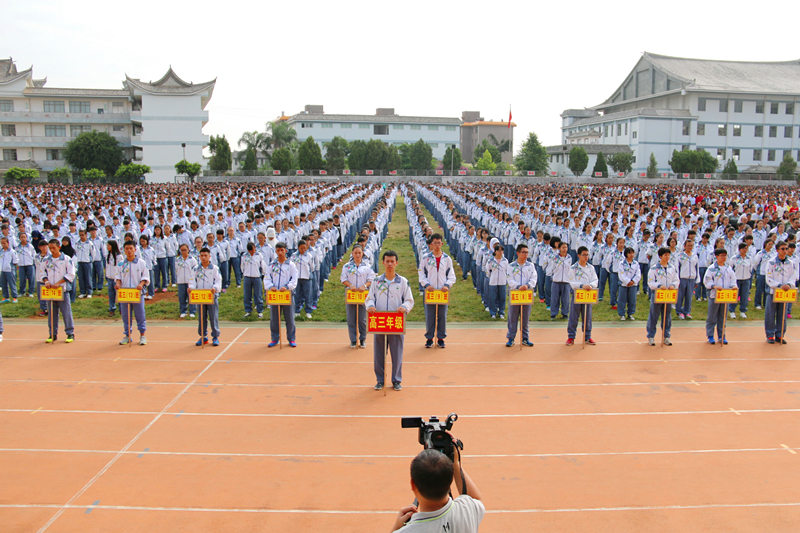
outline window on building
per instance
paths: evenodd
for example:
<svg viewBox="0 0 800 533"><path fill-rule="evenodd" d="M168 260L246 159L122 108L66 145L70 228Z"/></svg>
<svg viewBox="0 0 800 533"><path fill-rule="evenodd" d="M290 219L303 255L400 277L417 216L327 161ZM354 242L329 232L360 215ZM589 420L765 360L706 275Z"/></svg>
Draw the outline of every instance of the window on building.
<svg viewBox="0 0 800 533"><path fill-rule="evenodd" d="M43 108L44 112L58 112L63 113L65 110L64 101L43 101Z"/></svg>
<svg viewBox="0 0 800 533"><path fill-rule="evenodd" d="M3 124L0 128L0 135L5 136L16 136L16 128L14 124Z"/></svg>
<svg viewBox="0 0 800 533"><path fill-rule="evenodd" d="M742 113L743 111L743 100L734 100L734 112L737 113Z"/></svg>
<svg viewBox="0 0 800 533"><path fill-rule="evenodd" d="M741 137L742 126L740 125L733 125L733 136L736 137Z"/></svg>
<svg viewBox="0 0 800 533"><path fill-rule="evenodd" d="M70 113L90 113L90 102L86 101L69 101L69 107Z"/></svg>
<svg viewBox="0 0 800 533"><path fill-rule="evenodd" d="M402 130L404 129L404 125L400 124L394 124L392 128L394 130Z"/></svg>
<svg viewBox="0 0 800 533"><path fill-rule="evenodd" d="M313 128L315 124L311 123L301 123L301 129L309 128Z"/></svg>
<svg viewBox="0 0 800 533"><path fill-rule="evenodd" d="M15 149L3 149L3 160L6 161L17 161L17 150Z"/></svg>
<svg viewBox="0 0 800 533"><path fill-rule="evenodd" d="M388 125L374 125L373 132L374 135L387 135L389 134L389 130Z"/></svg>
<svg viewBox="0 0 800 533"><path fill-rule="evenodd" d="M96 111L97 114L104 114L104 108L98 108Z"/></svg>
<svg viewBox="0 0 800 533"><path fill-rule="evenodd" d="M0 111L7 112L13 112L14 110L13 100L7 99L0 99Z"/></svg>
<svg viewBox="0 0 800 533"><path fill-rule="evenodd" d="M722 148L718 148L717 151L717 157L724 160L726 157L726 149Z"/></svg>
<svg viewBox="0 0 800 533"><path fill-rule="evenodd" d="M124 131L124 126L120 125L114 125L113 127L113 131L115 132L119 132Z"/></svg>
<svg viewBox="0 0 800 533"><path fill-rule="evenodd" d="M430 125L426 128L430 131L438 131L439 127L435 125Z"/></svg>
<svg viewBox="0 0 800 533"><path fill-rule="evenodd" d="M791 126L785 126L784 129L784 138L792 138L792 133L793 127Z"/></svg>
<svg viewBox="0 0 800 533"><path fill-rule="evenodd" d="M636 158L635 154L632 158L632 163L635 164L636 162Z"/></svg>
<svg viewBox="0 0 800 533"><path fill-rule="evenodd" d="M683 121L682 122L682 136L686 136L690 135L690 129L691 121L685 120Z"/></svg>
<svg viewBox="0 0 800 533"><path fill-rule="evenodd" d="M764 102L756 102L756 113L759 114L763 114L764 112Z"/></svg>
<svg viewBox="0 0 800 533"><path fill-rule="evenodd" d="M777 126L770 126L769 131L769 137L773 138L777 137Z"/></svg>
<svg viewBox="0 0 800 533"><path fill-rule="evenodd" d="M55 161L64 159L64 150L52 149L46 149L46 157L48 161Z"/></svg>
<svg viewBox="0 0 800 533"><path fill-rule="evenodd" d="M726 99L721 99L719 102L719 111L725 113L729 112L728 111L728 100Z"/></svg>
<svg viewBox="0 0 800 533"><path fill-rule="evenodd" d="M621 136L622 134L622 124L617 124L617 136Z"/></svg>
<svg viewBox="0 0 800 533"><path fill-rule="evenodd" d="M624 125L624 135L627 135L628 133L628 125L626 122Z"/></svg>
<svg viewBox="0 0 800 533"><path fill-rule="evenodd" d="M370 125L368 124L359 124L359 129L369 129Z"/></svg>
<svg viewBox="0 0 800 533"><path fill-rule="evenodd" d="M775 156L776 150L772 149L769 149L768 152L768 161L775 161Z"/></svg>
<svg viewBox="0 0 800 533"><path fill-rule="evenodd" d="M698 111L706 111L706 98L699 98L698 101Z"/></svg>
<svg viewBox="0 0 800 533"><path fill-rule="evenodd" d="M333 123L322 123L321 126L322 129L332 129L333 127Z"/></svg>
<svg viewBox="0 0 800 533"><path fill-rule="evenodd" d="M604 137L608 137L608 125L605 125L604 128Z"/></svg>
<svg viewBox="0 0 800 533"><path fill-rule="evenodd" d="M454 126L446 126L446 131L455 131L456 129L456 127Z"/></svg>
<svg viewBox="0 0 800 533"><path fill-rule="evenodd" d="M340 128L343 129L351 129L352 125L349 123L345 123L347 124L340 124Z"/></svg>
<svg viewBox="0 0 800 533"><path fill-rule="evenodd" d="M124 113L124 103L122 102L112 102L112 113Z"/></svg>
<svg viewBox="0 0 800 533"><path fill-rule="evenodd" d="M45 137L66 137L66 125L45 125Z"/></svg>
<svg viewBox="0 0 800 533"><path fill-rule="evenodd" d="M635 139L637 138L638 132L636 131L632 131L631 134L632 138Z"/></svg>
<svg viewBox="0 0 800 533"><path fill-rule="evenodd" d="M686 144L685 144L681 146L681 151L689 151L690 149L690 145Z"/></svg>
<svg viewBox="0 0 800 533"><path fill-rule="evenodd" d="M738 161L740 157L740 149L732 149L732 157L733 159Z"/></svg>
<svg viewBox="0 0 800 533"><path fill-rule="evenodd" d="M698 123L697 126L697 134L698 136L703 135L705 135L705 124Z"/></svg>
<svg viewBox="0 0 800 533"><path fill-rule="evenodd" d="M763 137L763 126L759 125L756 125L754 129L754 136L757 137Z"/></svg>
<svg viewBox="0 0 800 533"><path fill-rule="evenodd" d="M438 148L438 143L428 143L431 148Z"/></svg>
<svg viewBox="0 0 800 533"><path fill-rule="evenodd" d="M793 115L794 113L794 103L786 103L785 109L785 113L788 115Z"/></svg>
<svg viewBox="0 0 800 533"><path fill-rule="evenodd" d="M718 136L726 136L727 134L727 125L725 124L720 124L722 125L718 125Z"/></svg>
<svg viewBox="0 0 800 533"><path fill-rule="evenodd" d="M87 125L70 125L70 137L76 137L82 133L92 131L91 126Z"/></svg>
<svg viewBox="0 0 800 533"><path fill-rule="evenodd" d="M760 149L754 149L753 152L753 160L756 161L761 161L762 159L762 150Z"/></svg>
<svg viewBox="0 0 800 533"><path fill-rule="evenodd" d="M778 102L774 102L770 104L770 114L778 114L779 112L779 104Z"/></svg>
<svg viewBox="0 0 800 533"><path fill-rule="evenodd" d="M410 128L412 130L421 130L421 125L411 125Z"/></svg>

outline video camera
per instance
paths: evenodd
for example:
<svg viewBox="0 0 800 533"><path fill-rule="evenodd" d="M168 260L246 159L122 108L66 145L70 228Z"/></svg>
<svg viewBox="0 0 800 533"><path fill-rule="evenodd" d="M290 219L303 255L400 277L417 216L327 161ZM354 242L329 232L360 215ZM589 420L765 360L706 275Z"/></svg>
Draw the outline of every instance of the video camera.
<svg viewBox="0 0 800 533"><path fill-rule="evenodd" d="M454 423L458 418L457 413L451 413L443 424L436 416L430 417L429 421L425 422L422 417L401 417L401 428L418 428L418 441L426 449L433 449L439 451L454 461L454 446L452 438L447 432L451 429ZM457 439L456 446L463 450L463 443Z"/></svg>

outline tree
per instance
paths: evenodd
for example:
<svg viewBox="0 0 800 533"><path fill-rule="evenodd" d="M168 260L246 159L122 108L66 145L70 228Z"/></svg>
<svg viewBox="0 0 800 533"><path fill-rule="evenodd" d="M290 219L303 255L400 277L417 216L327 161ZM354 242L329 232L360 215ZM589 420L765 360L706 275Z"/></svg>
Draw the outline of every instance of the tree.
<svg viewBox="0 0 800 533"><path fill-rule="evenodd" d="M596 173L601 173L602 177L608 177L608 167L605 160L604 156L602 152L598 152L596 160L592 173L593 176L596 176Z"/></svg>
<svg viewBox="0 0 800 533"><path fill-rule="evenodd" d="M341 170L345 168L346 160L349 148L347 140L340 136L335 136L332 140L324 145L326 149L326 161L325 168L330 172Z"/></svg>
<svg viewBox="0 0 800 533"><path fill-rule="evenodd" d="M48 178L57 179L69 178L72 175L68 167L58 167L48 173Z"/></svg>
<svg viewBox="0 0 800 533"><path fill-rule="evenodd" d="M511 147L511 142L509 138L501 142L499 142L495 135L491 133L487 135L487 139L497 148L499 153L501 153L509 151Z"/></svg>
<svg viewBox="0 0 800 533"><path fill-rule="evenodd" d="M497 163L501 162L502 158L500 152L496 146L491 143L488 139L484 139L475 149L473 155L473 160L475 163L482 158L485 151L489 150L492 156L493 161Z"/></svg>
<svg viewBox="0 0 800 533"><path fill-rule="evenodd" d="M245 153L245 157L244 162L242 166L242 170L247 171L253 171L257 169L257 161L256 152L255 148L248 147Z"/></svg>
<svg viewBox="0 0 800 533"><path fill-rule="evenodd" d="M792 157L788 151L786 151L782 161L778 168L777 173L779 178L789 179L793 179L797 170L797 163Z"/></svg>
<svg viewBox="0 0 800 533"><path fill-rule="evenodd" d="M569 153L569 159L568 168L572 171L575 176L579 176L584 172L588 165L589 158L584 148L580 146L574 146Z"/></svg>
<svg viewBox="0 0 800 533"><path fill-rule="evenodd" d="M193 182L197 176L201 173L202 169L200 163L190 163L184 159L175 164L175 169L178 174L185 174L191 179L189 180Z"/></svg>
<svg viewBox="0 0 800 533"><path fill-rule="evenodd" d="M519 170L528 171L534 171L542 174L546 174L549 168L548 156L545 147L541 145L535 132L530 132L520 151L515 158L514 163Z"/></svg>
<svg viewBox="0 0 800 533"><path fill-rule="evenodd" d="M462 163L462 157L460 149L449 146L448 147L442 159L443 170L448 171L452 169L455 170L460 170Z"/></svg>
<svg viewBox="0 0 800 533"><path fill-rule="evenodd" d="M412 145L408 143L404 143L399 146L398 150L401 160L401 167L404 169L411 169L411 163L410 156L412 149Z"/></svg>
<svg viewBox="0 0 800 533"><path fill-rule="evenodd" d="M646 171L647 177L652 179L658 177L658 167L656 159L653 152L651 152L649 163Z"/></svg>
<svg viewBox="0 0 800 533"><path fill-rule="evenodd" d="M367 143L362 140L355 140L349 143L349 149L350 149L347 160L349 169L354 170L366 170L366 161Z"/></svg>
<svg viewBox="0 0 800 533"><path fill-rule="evenodd" d="M497 163L494 162L490 151L487 149L484 153L482 158L477 161L474 167L478 170L485 170L494 171L497 167Z"/></svg>
<svg viewBox="0 0 800 533"><path fill-rule="evenodd" d="M263 146L262 151L266 152L270 147L273 151L286 146L297 140L297 134L295 129L291 127L284 121L267 123L266 127L267 131L263 136Z"/></svg>
<svg viewBox="0 0 800 533"><path fill-rule="evenodd" d="M628 152L619 152L612 155L608 160L608 164L611 166L615 173L622 173L627 174L632 171L633 154Z"/></svg>
<svg viewBox="0 0 800 533"><path fill-rule="evenodd" d="M104 171L100 169L94 168L90 168L92 169L87 169L82 172L82 179L86 180L90 182L96 182L106 177L106 175Z"/></svg>
<svg viewBox="0 0 800 533"><path fill-rule="evenodd" d="M707 151L701 149L699 150L686 150L682 151L674 150L669 164L675 173L711 173L715 172L719 166L719 161Z"/></svg>
<svg viewBox="0 0 800 533"><path fill-rule="evenodd" d="M81 134L67 142L65 150L65 161L69 166L78 171L95 168L103 171L104 175L114 175L117 169L124 161L124 153L117 140L106 132L90 131Z"/></svg>
<svg viewBox="0 0 800 533"><path fill-rule="evenodd" d="M402 164L401 157L398 150L397 146L392 146L387 147L387 154L383 170L395 170L400 169Z"/></svg>
<svg viewBox="0 0 800 533"><path fill-rule="evenodd" d="M12 167L7 170L4 176L8 180L12 179L24 184L28 184L31 180L39 177L39 171L36 169L25 169L18 167Z"/></svg>
<svg viewBox="0 0 800 533"><path fill-rule="evenodd" d="M430 145L422 139L419 139L412 147L410 151L409 157L412 170L423 171L427 172L431 168L432 156L432 149Z"/></svg>
<svg viewBox="0 0 800 533"><path fill-rule="evenodd" d="M722 172L724 177L731 178L735 179L738 175L738 168L734 159L732 157L726 164Z"/></svg>
<svg viewBox="0 0 800 533"><path fill-rule="evenodd" d="M312 136L309 136L301 143L298 154L298 163L300 169L309 170L318 170L323 168L325 163L322 157L320 147L314 140Z"/></svg>
<svg viewBox="0 0 800 533"><path fill-rule="evenodd" d="M209 148L212 155L209 161L209 166L210 170L225 172L232 169L232 153L229 143L224 134L220 137L216 137L212 135L209 141Z"/></svg>
<svg viewBox="0 0 800 533"><path fill-rule="evenodd" d="M143 165L131 163L120 165L114 177L121 178L125 182L134 183L144 178L145 174L152 172L150 167L147 165Z"/></svg>
<svg viewBox="0 0 800 533"><path fill-rule="evenodd" d="M381 141L377 139L369 140L366 145L365 160L364 164L366 169L379 170L383 170L385 166L387 155L387 146Z"/></svg>
<svg viewBox="0 0 800 533"><path fill-rule="evenodd" d="M254 158L255 158L255 151L263 149L266 139L265 134L254 131L252 132L244 132L237 142L238 146L245 145L246 149L239 152L238 157L239 161L247 157L247 152L252 149ZM255 165L252 169L256 169Z"/></svg>
<svg viewBox="0 0 800 533"><path fill-rule="evenodd" d="M271 162L273 169L283 172L288 172L292 166L292 156L288 148L284 147L274 151L272 155Z"/></svg>

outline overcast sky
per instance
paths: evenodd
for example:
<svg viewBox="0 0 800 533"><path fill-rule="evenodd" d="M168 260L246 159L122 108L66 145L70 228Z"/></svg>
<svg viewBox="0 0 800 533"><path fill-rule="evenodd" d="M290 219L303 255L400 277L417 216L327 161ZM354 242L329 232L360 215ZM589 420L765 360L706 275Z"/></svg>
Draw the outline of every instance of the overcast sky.
<svg viewBox="0 0 800 533"><path fill-rule="evenodd" d="M47 77L49 87L120 88L125 74L147 81L159 79L170 65L182 79L197 83L217 78L205 134L226 134L234 150L242 131L264 130L267 120L301 111L306 104L322 104L327 113L374 114L377 107L392 107L400 115L460 117L463 110L479 110L485 119L507 120L510 104L516 125L515 150L532 130L546 146L560 142L560 113L565 109L595 106L608 98L631 70L644 51L665 55L724 60L774 61L798 59L795 32L780 30L780 20L797 15L796 3L778 2L725 6L715 2L528 2L344 1L260 2L150 1L124 2L11 0L4 2L0 57L13 57L20 71L33 65L35 78ZM764 30L771 23L777 24L775 31Z"/></svg>

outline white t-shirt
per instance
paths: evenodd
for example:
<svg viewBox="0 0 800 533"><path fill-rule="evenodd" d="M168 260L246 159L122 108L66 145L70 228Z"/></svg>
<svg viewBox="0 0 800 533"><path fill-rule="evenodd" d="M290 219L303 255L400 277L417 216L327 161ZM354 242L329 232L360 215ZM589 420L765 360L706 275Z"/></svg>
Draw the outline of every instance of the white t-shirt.
<svg viewBox="0 0 800 533"><path fill-rule="evenodd" d="M406 525L398 531L405 533L476 533L485 513L484 503L467 495L460 495L454 500L450 499L444 507L434 512L419 512L414 514Z"/></svg>

